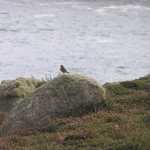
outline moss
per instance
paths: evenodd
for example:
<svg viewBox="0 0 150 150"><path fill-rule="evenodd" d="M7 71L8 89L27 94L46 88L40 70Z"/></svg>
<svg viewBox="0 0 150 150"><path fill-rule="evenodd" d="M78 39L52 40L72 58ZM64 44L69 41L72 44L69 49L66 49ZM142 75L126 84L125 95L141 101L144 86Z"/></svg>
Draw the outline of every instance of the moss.
<svg viewBox="0 0 150 150"><path fill-rule="evenodd" d="M43 80L39 80L32 78L18 78L15 80L5 80L1 82L0 87L0 111L9 112L16 104L16 102L20 101L27 96L31 95L34 91L45 83L45 81Z"/></svg>
<svg viewBox="0 0 150 150"><path fill-rule="evenodd" d="M65 109L63 113L63 110L60 115L63 116L81 116L81 115L95 111L99 108L100 104L101 105L103 109L103 106L106 107L106 102L104 102L104 88L98 84L95 80L89 78L78 74L65 74L60 76L59 76L48 82L42 90L42 88L37 91L36 93L40 93L37 95L43 95L42 98L44 95L44 93L48 93L49 94L45 95L45 100L47 100L47 96L49 98L51 98L49 97L58 99L59 98L60 103L62 103L60 107L62 108L64 104L64 107L68 106L67 107L66 112ZM61 102L60 100L61 98Z"/></svg>
<svg viewBox="0 0 150 150"><path fill-rule="evenodd" d="M102 98L104 93L104 92L102 87L95 81L84 76L77 74L70 74L68 75L62 75L58 77L57 77L53 80L51 82L51 87L50 87L54 96L57 95L64 95L66 93L68 97L71 96L76 96L77 94L82 96L83 95L85 94L83 92L82 94L84 87L85 89L88 88L93 89L92 92L95 92L93 91L98 92L102 95ZM96 96L97 93L95 93ZM89 94L91 93L86 93Z"/></svg>
<svg viewBox="0 0 150 150"><path fill-rule="evenodd" d="M107 99L111 100L113 102L113 106L112 109L114 110L123 111L134 106L138 106L140 105L146 108L147 110L150 106L150 91L149 93L150 85L150 76L147 76L145 77L131 81L125 81L118 83L109 83L104 85L104 86L106 89L106 94Z"/></svg>
<svg viewBox="0 0 150 150"><path fill-rule="evenodd" d="M123 86L119 83L111 83L113 84L107 83L109 84L105 84L104 86L106 89L106 93L109 95L124 95L129 93L129 90L125 87Z"/></svg>
<svg viewBox="0 0 150 150"><path fill-rule="evenodd" d="M0 96L1 98L5 98L9 99L17 97L24 97L31 93L37 88L41 86L41 85L45 83L45 81L38 80L33 78L18 78L15 80L11 80L5 81L5 80L1 82L0 87Z"/></svg>
<svg viewBox="0 0 150 150"><path fill-rule="evenodd" d="M103 86L106 88L107 94L107 95L114 96L116 95L117 96L121 95L119 96L130 94L134 92L135 94L135 91L149 91L150 89L150 75L147 76L139 79L138 79L130 81L126 81L113 83L107 83Z"/></svg>
<svg viewBox="0 0 150 150"><path fill-rule="evenodd" d="M131 89L139 90L143 90L150 89L150 82L149 82L146 80L136 80L132 81L128 81L122 82L120 84L125 87Z"/></svg>

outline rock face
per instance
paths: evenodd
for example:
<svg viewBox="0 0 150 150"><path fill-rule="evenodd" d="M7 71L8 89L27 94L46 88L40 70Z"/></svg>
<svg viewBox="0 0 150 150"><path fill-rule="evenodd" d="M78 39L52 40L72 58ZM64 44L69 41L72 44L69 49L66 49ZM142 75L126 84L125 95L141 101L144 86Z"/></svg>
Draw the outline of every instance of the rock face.
<svg viewBox="0 0 150 150"><path fill-rule="evenodd" d="M26 98L19 103L18 104L12 111L8 119L5 123L4 128L8 131L9 131L20 128L40 129L45 128L49 125L49 122L48 118L55 117L60 117L69 116L77 114L81 114L85 112L86 107L91 107L99 103L103 100L104 100L104 91L102 87L93 80L83 76L74 74L66 74L59 76L48 82L36 90L30 97Z"/></svg>

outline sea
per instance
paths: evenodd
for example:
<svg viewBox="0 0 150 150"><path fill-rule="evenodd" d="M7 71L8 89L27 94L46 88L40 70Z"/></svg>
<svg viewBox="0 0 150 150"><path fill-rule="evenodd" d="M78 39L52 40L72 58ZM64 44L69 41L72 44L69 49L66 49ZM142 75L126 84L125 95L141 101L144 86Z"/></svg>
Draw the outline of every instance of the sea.
<svg viewBox="0 0 150 150"><path fill-rule="evenodd" d="M150 0L0 0L0 80L14 79L18 77L52 78L59 74L59 66L63 64L70 73L79 73L94 78L101 83L122 81L135 79L150 73Z"/></svg>

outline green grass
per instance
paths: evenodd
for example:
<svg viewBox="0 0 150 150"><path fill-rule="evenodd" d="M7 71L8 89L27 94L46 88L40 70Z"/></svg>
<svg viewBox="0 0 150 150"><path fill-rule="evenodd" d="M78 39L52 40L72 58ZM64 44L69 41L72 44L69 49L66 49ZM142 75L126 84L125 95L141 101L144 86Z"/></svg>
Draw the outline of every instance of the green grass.
<svg viewBox="0 0 150 150"><path fill-rule="evenodd" d="M112 96L119 95L124 95L129 93L129 89L123 86L122 84L118 83L107 83L109 84L105 84L104 86L107 90L107 94Z"/></svg>
<svg viewBox="0 0 150 150"><path fill-rule="evenodd" d="M0 138L0 143L4 142L4 146L9 149L18 150L82 150L150 150L150 90L149 86L150 82L150 76L142 78L138 80L116 83L110 83L105 85L106 91L106 99L99 104L97 104L93 107L85 107L86 114L79 117L53 118L49 118L49 128L42 131L19 131L16 135L12 135ZM78 108L78 109L80 113L80 108Z"/></svg>
<svg viewBox="0 0 150 150"><path fill-rule="evenodd" d="M31 150L40 150L43 148L47 150L62 150L77 149L81 150L85 149L93 149L100 150L98 149L107 150L129 150L127 149L136 150L149 150L150 142L149 144L150 136L150 129L147 124L143 119L143 115L139 114L138 110L130 113L116 113L112 111L110 112L101 111L101 112L94 113L83 117L77 118L64 118L55 120L55 126L58 126L58 128L54 130L43 132L35 133L30 135L22 136L9 137L9 143L11 147L15 150L19 149L22 150L25 148Z"/></svg>

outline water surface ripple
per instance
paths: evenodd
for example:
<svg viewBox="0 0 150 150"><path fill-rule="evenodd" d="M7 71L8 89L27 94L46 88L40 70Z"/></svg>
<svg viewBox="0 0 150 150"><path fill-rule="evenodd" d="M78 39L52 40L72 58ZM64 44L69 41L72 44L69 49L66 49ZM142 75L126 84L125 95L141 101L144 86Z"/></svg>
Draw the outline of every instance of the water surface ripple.
<svg viewBox="0 0 150 150"><path fill-rule="evenodd" d="M150 4L148 1L136 0L132 1L118 0L89 1L51 0L0 0L0 80L7 79L12 79L21 76L29 76L42 77L47 74L53 76L57 73L60 64L64 64L71 72L81 72L91 76L102 82L115 81L131 79L150 73Z"/></svg>

